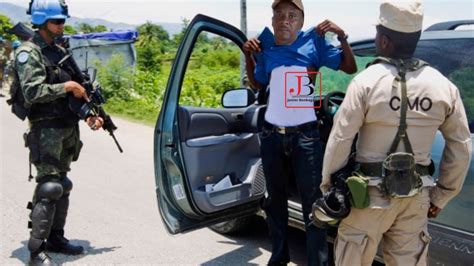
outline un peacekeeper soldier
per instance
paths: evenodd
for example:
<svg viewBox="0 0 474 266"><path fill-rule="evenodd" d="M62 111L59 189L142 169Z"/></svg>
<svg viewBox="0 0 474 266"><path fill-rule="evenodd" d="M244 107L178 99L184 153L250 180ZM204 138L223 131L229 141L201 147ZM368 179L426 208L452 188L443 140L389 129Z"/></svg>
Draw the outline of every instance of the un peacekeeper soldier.
<svg viewBox="0 0 474 266"><path fill-rule="evenodd" d="M32 0L30 6L31 22L37 30L31 41L24 42L17 50L15 56L15 70L18 76L25 102L31 106L29 115L30 129L26 137L26 143L30 150L30 161L34 164L37 171L36 186L31 207L31 231L28 246L30 253L29 265L49 265L54 264L51 259L44 251L58 252L71 255L83 254L83 247L71 244L64 236L64 229L69 203L69 195L72 188L72 182L67 176L71 161L77 160L82 144L79 138L78 116L69 109L67 98L67 94L72 93L74 97L89 100L85 90L81 85L73 81L71 71L57 64L67 54L64 49L55 44L54 40L63 35L65 19L69 17L66 4L63 0ZM86 122L95 131L104 125L102 119L97 117L87 117Z"/></svg>
<svg viewBox="0 0 474 266"><path fill-rule="evenodd" d="M358 141L356 147L356 161L360 163L361 170L369 179L369 189L370 203L367 208L352 208L349 216L341 221L335 246L335 265L371 265L377 250L378 243L382 241L384 261L388 265L425 265L430 237L427 231L428 218L435 217L461 189L470 163L472 144L465 111L459 92L455 85L431 66L420 66L421 62L412 58L421 33L423 13L421 3L417 1L398 3L386 1L381 4L375 43L377 55L387 58L377 61L355 77L349 86L344 100L337 114L324 157L322 190L327 191L331 184L330 174L343 167L347 160L354 137L358 133ZM405 185L390 179L396 185L392 191L382 191L391 186L383 186L392 175L389 168L394 165L388 158L396 159L399 154L414 156L416 165L414 174L397 176L404 182L407 177L419 175L420 184L415 184L404 191L400 189ZM431 147L437 130L441 131L446 142L440 165L438 181L434 183L429 171ZM428 99L430 104L422 107L412 104L421 99ZM396 143L395 152L387 157L387 151L391 150L392 143ZM394 62L405 63L397 67L388 62ZM386 167L383 175L381 167Z"/></svg>

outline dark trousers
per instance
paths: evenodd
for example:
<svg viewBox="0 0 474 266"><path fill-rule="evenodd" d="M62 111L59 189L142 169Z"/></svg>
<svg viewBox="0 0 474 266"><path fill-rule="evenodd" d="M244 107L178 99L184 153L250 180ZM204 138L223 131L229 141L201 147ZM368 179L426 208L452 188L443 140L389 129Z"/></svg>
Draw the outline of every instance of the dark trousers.
<svg viewBox="0 0 474 266"><path fill-rule="evenodd" d="M287 134L281 134L265 127L260 135L262 160L266 182L268 197L265 201L264 206L271 235L272 245L272 255L269 261L269 265L276 264L284 264L289 262L289 252L287 240L288 216L288 179L290 175L295 177L298 191L301 198L305 225L308 265L328 265L328 250L326 240L326 231L312 225L309 216L313 202L322 195L319 187L322 178L321 173L322 169L323 151L322 145L319 140L319 133L317 129L309 129Z"/></svg>

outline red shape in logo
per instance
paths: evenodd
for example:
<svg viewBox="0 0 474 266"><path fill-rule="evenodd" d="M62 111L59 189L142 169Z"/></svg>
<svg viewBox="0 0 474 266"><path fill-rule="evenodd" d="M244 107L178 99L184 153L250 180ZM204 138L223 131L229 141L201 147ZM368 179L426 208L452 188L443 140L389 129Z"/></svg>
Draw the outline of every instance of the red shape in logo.
<svg viewBox="0 0 474 266"><path fill-rule="evenodd" d="M322 74L317 71L300 72L294 71L285 72L285 78L284 82L285 84L285 88L284 99L286 108L322 108ZM290 87L288 83L289 79L294 79L292 78L296 78L298 88ZM308 83L303 83L303 76L307 79ZM293 104L299 102L307 102L307 104ZM316 79L314 83L310 76L314 76ZM319 96L318 93L318 84L319 86ZM301 88L307 88L304 90Z"/></svg>

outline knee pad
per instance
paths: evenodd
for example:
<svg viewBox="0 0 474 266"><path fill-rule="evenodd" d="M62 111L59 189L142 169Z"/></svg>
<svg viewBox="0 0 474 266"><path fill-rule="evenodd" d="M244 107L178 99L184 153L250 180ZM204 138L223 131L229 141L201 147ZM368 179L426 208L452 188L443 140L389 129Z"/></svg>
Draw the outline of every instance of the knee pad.
<svg viewBox="0 0 474 266"><path fill-rule="evenodd" d="M61 184L63 191L63 196L69 195L69 194L73 187L73 184L71 180L66 176L64 176L59 183Z"/></svg>
<svg viewBox="0 0 474 266"><path fill-rule="evenodd" d="M58 182L54 181L49 181L44 183L38 184L37 195L37 199L40 201L45 199L49 201L55 201L59 199L63 194L63 189L62 185Z"/></svg>

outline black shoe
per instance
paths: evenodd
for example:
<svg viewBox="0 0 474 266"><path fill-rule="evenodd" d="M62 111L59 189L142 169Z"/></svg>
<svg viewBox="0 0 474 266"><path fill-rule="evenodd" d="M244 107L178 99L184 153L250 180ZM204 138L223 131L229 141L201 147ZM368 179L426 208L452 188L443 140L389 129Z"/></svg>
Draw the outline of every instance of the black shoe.
<svg viewBox="0 0 474 266"><path fill-rule="evenodd" d="M54 234L52 233L48 239L47 239L45 247L47 251L66 254L69 255L78 255L83 254L84 250L82 246L70 244L68 239L67 239L61 234Z"/></svg>
<svg viewBox="0 0 474 266"><path fill-rule="evenodd" d="M47 266L58 265L52 261L51 257L50 257L45 253L42 251L38 252L32 253L30 255L30 259L28 263L28 265L32 266L49 265Z"/></svg>
<svg viewBox="0 0 474 266"><path fill-rule="evenodd" d="M285 262L270 262L266 265L271 266L285 266L289 263Z"/></svg>

